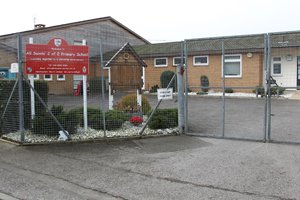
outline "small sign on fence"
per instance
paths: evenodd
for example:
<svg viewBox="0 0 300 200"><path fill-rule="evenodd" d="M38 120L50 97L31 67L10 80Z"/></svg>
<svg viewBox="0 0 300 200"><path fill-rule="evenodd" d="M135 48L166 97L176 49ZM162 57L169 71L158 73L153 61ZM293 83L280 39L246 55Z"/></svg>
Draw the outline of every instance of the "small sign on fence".
<svg viewBox="0 0 300 200"><path fill-rule="evenodd" d="M19 67L18 63L11 63L11 65L10 72L13 73L18 73L19 71Z"/></svg>
<svg viewBox="0 0 300 200"><path fill-rule="evenodd" d="M157 89L157 94L158 100L162 99L163 100L169 100L173 99L173 88L165 89L167 88L160 88L162 89Z"/></svg>

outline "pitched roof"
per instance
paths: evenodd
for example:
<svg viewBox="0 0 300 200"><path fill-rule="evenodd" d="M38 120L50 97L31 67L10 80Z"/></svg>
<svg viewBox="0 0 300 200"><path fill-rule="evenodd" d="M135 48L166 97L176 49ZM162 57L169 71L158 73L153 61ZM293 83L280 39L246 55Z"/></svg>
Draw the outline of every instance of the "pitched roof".
<svg viewBox="0 0 300 200"><path fill-rule="evenodd" d="M0 42L0 49L2 49L8 52L12 53L17 54L17 49L9 46Z"/></svg>
<svg viewBox="0 0 300 200"><path fill-rule="evenodd" d="M256 35L236 36L226 37L206 38L194 39L186 40L188 54L203 53L210 53L208 54L217 53L221 53L222 47L222 41L224 41L224 46L225 50L230 51L249 51L250 48L253 51L261 51L264 47L264 35L262 34L260 35ZM181 42L174 42L170 43L166 43L148 44L144 45L134 46L134 48L139 55L143 57L152 56L173 56L181 54Z"/></svg>
<svg viewBox="0 0 300 200"><path fill-rule="evenodd" d="M77 26L86 24L99 22L104 21L111 21L127 31L128 32L134 35L146 43L150 43L150 42L130 29L113 18L109 16L107 17L98 18L86 20L75 22L58 25L52 26L47 27L43 28L36 29L25 31L14 33L3 35L0 36L0 39L13 36L17 34L25 34L23 35L29 34L46 32L51 30L55 30L64 28Z"/></svg>
<svg viewBox="0 0 300 200"><path fill-rule="evenodd" d="M109 61L108 59L108 61L105 65L105 67L109 66L110 64L114 62L115 58L122 52L130 52L137 60L140 64L140 65L144 67L148 66L146 64L135 51L129 43L124 44L117 52L115 52L113 56L112 55ZM110 52L110 56L111 54L113 52ZM106 57L109 56L108 54Z"/></svg>
<svg viewBox="0 0 300 200"><path fill-rule="evenodd" d="M225 53L232 53L255 52L263 52L265 45L265 34L256 34L254 35L245 35L237 36L221 37L205 38L193 39L185 40L187 45L187 50L189 55L198 54L217 54L221 53L222 49L222 41L224 41L224 47ZM181 42L174 42L170 43L162 43L141 45L133 47L136 51L141 57L170 56L179 56L181 53ZM272 44L271 44L273 48L284 47L300 47L300 31L293 31L295 32L290 32L268 33L271 37Z"/></svg>
<svg viewBox="0 0 300 200"><path fill-rule="evenodd" d="M277 48L284 47L299 47L300 45L300 32L298 31L294 31L292 32L282 32L272 33L270 34L272 43L272 47L279 47Z"/></svg>

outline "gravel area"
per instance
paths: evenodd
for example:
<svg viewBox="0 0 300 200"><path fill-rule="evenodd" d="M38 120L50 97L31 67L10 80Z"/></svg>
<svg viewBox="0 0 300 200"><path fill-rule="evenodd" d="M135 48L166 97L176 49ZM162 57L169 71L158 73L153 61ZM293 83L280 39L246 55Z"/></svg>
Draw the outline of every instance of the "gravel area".
<svg viewBox="0 0 300 200"><path fill-rule="evenodd" d="M104 132L103 130L96 130L89 127L86 131L83 127L78 127L76 134L71 134L71 141L81 141L97 139L108 138L123 138L140 136L139 133L142 128L143 124L138 125L140 126L134 126L129 122L125 122L120 129L109 131ZM54 142L59 141L57 136L40 135L31 133L30 131L25 131L25 143L39 143ZM159 129L156 130L152 129L146 128L141 136L166 135L176 135L179 133L179 129L177 128ZM20 132L15 132L13 133L6 134L1 137L4 139L20 142Z"/></svg>

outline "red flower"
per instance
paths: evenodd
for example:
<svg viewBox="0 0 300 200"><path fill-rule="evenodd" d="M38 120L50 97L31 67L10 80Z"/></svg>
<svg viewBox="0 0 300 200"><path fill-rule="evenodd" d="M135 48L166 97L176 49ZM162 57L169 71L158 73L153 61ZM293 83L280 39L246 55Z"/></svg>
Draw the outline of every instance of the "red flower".
<svg viewBox="0 0 300 200"><path fill-rule="evenodd" d="M130 120L130 122L134 124L134 125L138 125L142 123L143 121L143 119L141 117L137 116L133 116Z"/></svg>

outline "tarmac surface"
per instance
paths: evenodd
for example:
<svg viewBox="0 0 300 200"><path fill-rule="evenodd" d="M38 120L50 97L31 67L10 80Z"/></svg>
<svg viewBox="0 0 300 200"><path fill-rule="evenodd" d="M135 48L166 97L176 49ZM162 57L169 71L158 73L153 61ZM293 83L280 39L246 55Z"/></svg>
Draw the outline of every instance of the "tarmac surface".
<svg viewBox="0 0 300 200"><path fill-rule="evenodd" d="M43 145L45 146L17 146L0 142L0 199L99 199L103 200L110 199L128 199L132 200L151 199L168 199L173 200L192 199L228 199L283 200L300 199L300 146L279 144L226 140L185 136L170 136L165 137L131 140L122 140L94 143Z"/></svg>

